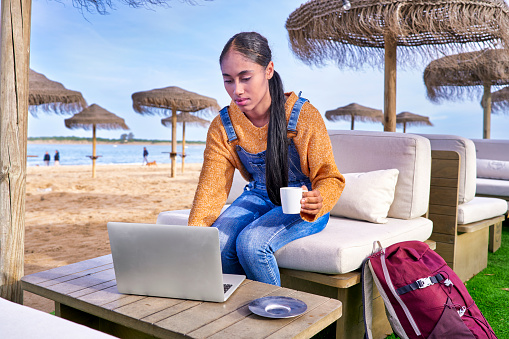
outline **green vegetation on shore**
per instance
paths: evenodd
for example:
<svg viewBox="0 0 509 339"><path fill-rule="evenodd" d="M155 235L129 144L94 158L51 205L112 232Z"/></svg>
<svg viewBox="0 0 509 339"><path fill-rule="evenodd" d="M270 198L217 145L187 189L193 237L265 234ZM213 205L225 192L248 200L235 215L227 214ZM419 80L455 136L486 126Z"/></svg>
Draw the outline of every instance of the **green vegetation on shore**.
<svg viewBox="0 0 509 339"><path fill-rule="evenodd" d="M92 138L83 137L65 136L54 136L52 137L28 137L28 142L51 143L92 143ZM129 140L101 138L95 138L98 143L125 144L132 144L136 143L151 144L159 144L163 143L168 144L172 142L169 140L145 139L141 139L133 138ZM190 141L186 140L186 143L191 144L204 144L204 141ZM181 144L181 141L178 141L178 144Z"/></svg>

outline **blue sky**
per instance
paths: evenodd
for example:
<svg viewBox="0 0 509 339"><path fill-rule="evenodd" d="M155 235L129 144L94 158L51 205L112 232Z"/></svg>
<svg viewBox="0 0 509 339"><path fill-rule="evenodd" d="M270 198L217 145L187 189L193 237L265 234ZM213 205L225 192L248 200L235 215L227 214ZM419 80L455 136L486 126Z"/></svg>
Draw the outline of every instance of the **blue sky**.
<svg viewBox="0 0 509 339"><path fill-rule="evenodd" d="M81 91L89 104L95 103L124 118L136 138L151 139L170 139L171 129L160 125L161 116L143 116L133 111L131 97L134 92L170 86L176 86L215 98L221 106L229 105L230 99L223 86L218 57L226 41L233 35L241 31L257 31L267 37L271 46L276 70L280 73L287 91L302 92L324 116L326 111L354 102L373 108L383 108L383 71L366 67L362 72L339 68L332 64L320 68L308 66L294 56L289 48L287 31L284 26L288 15L304 2L299 0L218 0L210 1L196 0L196 6L174 0L164 7L132 8L114 0L115 7L106 15L82 13L68 1L33 0L32 7L31 52L30 67L71 89ZM429 116L435 127L407 127L407 132L437 134L453 134L471 138L482 138L482 109L479 104L480 96L461 102L446 101L438 105L427 100L422 75L425 64L410 70L397 69L397 113L404 111ZM29 114L28 136L92 136L90 131L66 129L64 122L65 116L40 113L35 118ZM492 115L491 138L496 139L508 139L509 115ZM186 127L186 140L205 140L206 128ZM356 129L382 131L382 124L356 122ZM124 131L98 130L97 137L118 138ZM328 129L350 129L350 122L330 122L326 120ZM181 129L179 125L177 139L181 139Z"/></svg>

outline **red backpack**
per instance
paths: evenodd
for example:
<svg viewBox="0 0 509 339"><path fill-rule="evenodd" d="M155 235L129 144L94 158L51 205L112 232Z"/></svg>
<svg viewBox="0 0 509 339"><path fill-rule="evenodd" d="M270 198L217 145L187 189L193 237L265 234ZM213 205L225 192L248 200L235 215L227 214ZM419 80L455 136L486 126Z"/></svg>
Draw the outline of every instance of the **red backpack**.
<svg viewBox="0 0 509 339"><path fill-rule="evenodd" d="M401 338L430 338L437 339L445 338L449 339L458 338L484 338L495 339L496 335L469 294L464 284L442 258L425 243L418 241L408 241L395 244L386 248L382 248L379 242L375 242L373 254L364 261L362 268L362 274L364 313L366 332L365 338L372 339L371 326L372 315L371 296L374 281L384 301L388 318L394 332ZM375 251L377 243L380 249Z"/></svg>

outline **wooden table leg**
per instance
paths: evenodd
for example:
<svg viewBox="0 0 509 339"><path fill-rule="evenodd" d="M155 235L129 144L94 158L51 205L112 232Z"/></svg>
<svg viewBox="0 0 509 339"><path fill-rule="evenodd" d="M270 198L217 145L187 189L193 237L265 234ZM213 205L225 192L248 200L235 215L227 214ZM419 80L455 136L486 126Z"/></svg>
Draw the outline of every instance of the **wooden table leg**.
<svg viewBox="0 0 509 339"><path fill-rule="evenodd" d="M149 335L140 331L103 319L82 311L57 302L55 302L55 315L60 317L102 332L121 338L138 338L143 339L154 338L154 336Z"/></svg>
<svg viewBox="0 0 509 339"><path fill-rule="evenodd" d="M500 248L501 244L501 242L502 222L500 222L490 226L489 231L489 251L491 252L495 252Z"/></svg>

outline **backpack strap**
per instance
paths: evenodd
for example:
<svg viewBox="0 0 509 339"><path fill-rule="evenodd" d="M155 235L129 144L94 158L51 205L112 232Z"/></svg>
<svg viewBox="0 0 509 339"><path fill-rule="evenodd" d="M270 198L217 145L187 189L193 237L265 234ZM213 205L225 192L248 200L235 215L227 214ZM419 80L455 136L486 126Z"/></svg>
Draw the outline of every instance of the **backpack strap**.
<svg viewBox="0 0 509 339"><path fill-rule="evenodd" d="M228 110L228 106L225 106L219 113L222 121L223 127L224 127L227 134L229 144L230 143L234 141L237 140L237 136L233 127L233 125L229 116Z"/></svg>
<svg viewBox="0 0 509 339"><path fill-rule="evenodd" d="M373 285L373 279L371 270L368 266L369 262L369 257L362 262L361 269L361 277L362 299L363 311L365 332L364 339L373 339L372 330L373 307L372 303Z"/></svg>
<svg viewBox="0 0 509 339"><path fill-rule="evenodd" d="M439 283L445 279L443 275L439 273L437 275L419 279L412 283L402 287L396 289L397 294L400 295L419 289L425 288L434 284ZM450 284L452 283L447 283Z"/></svg>

